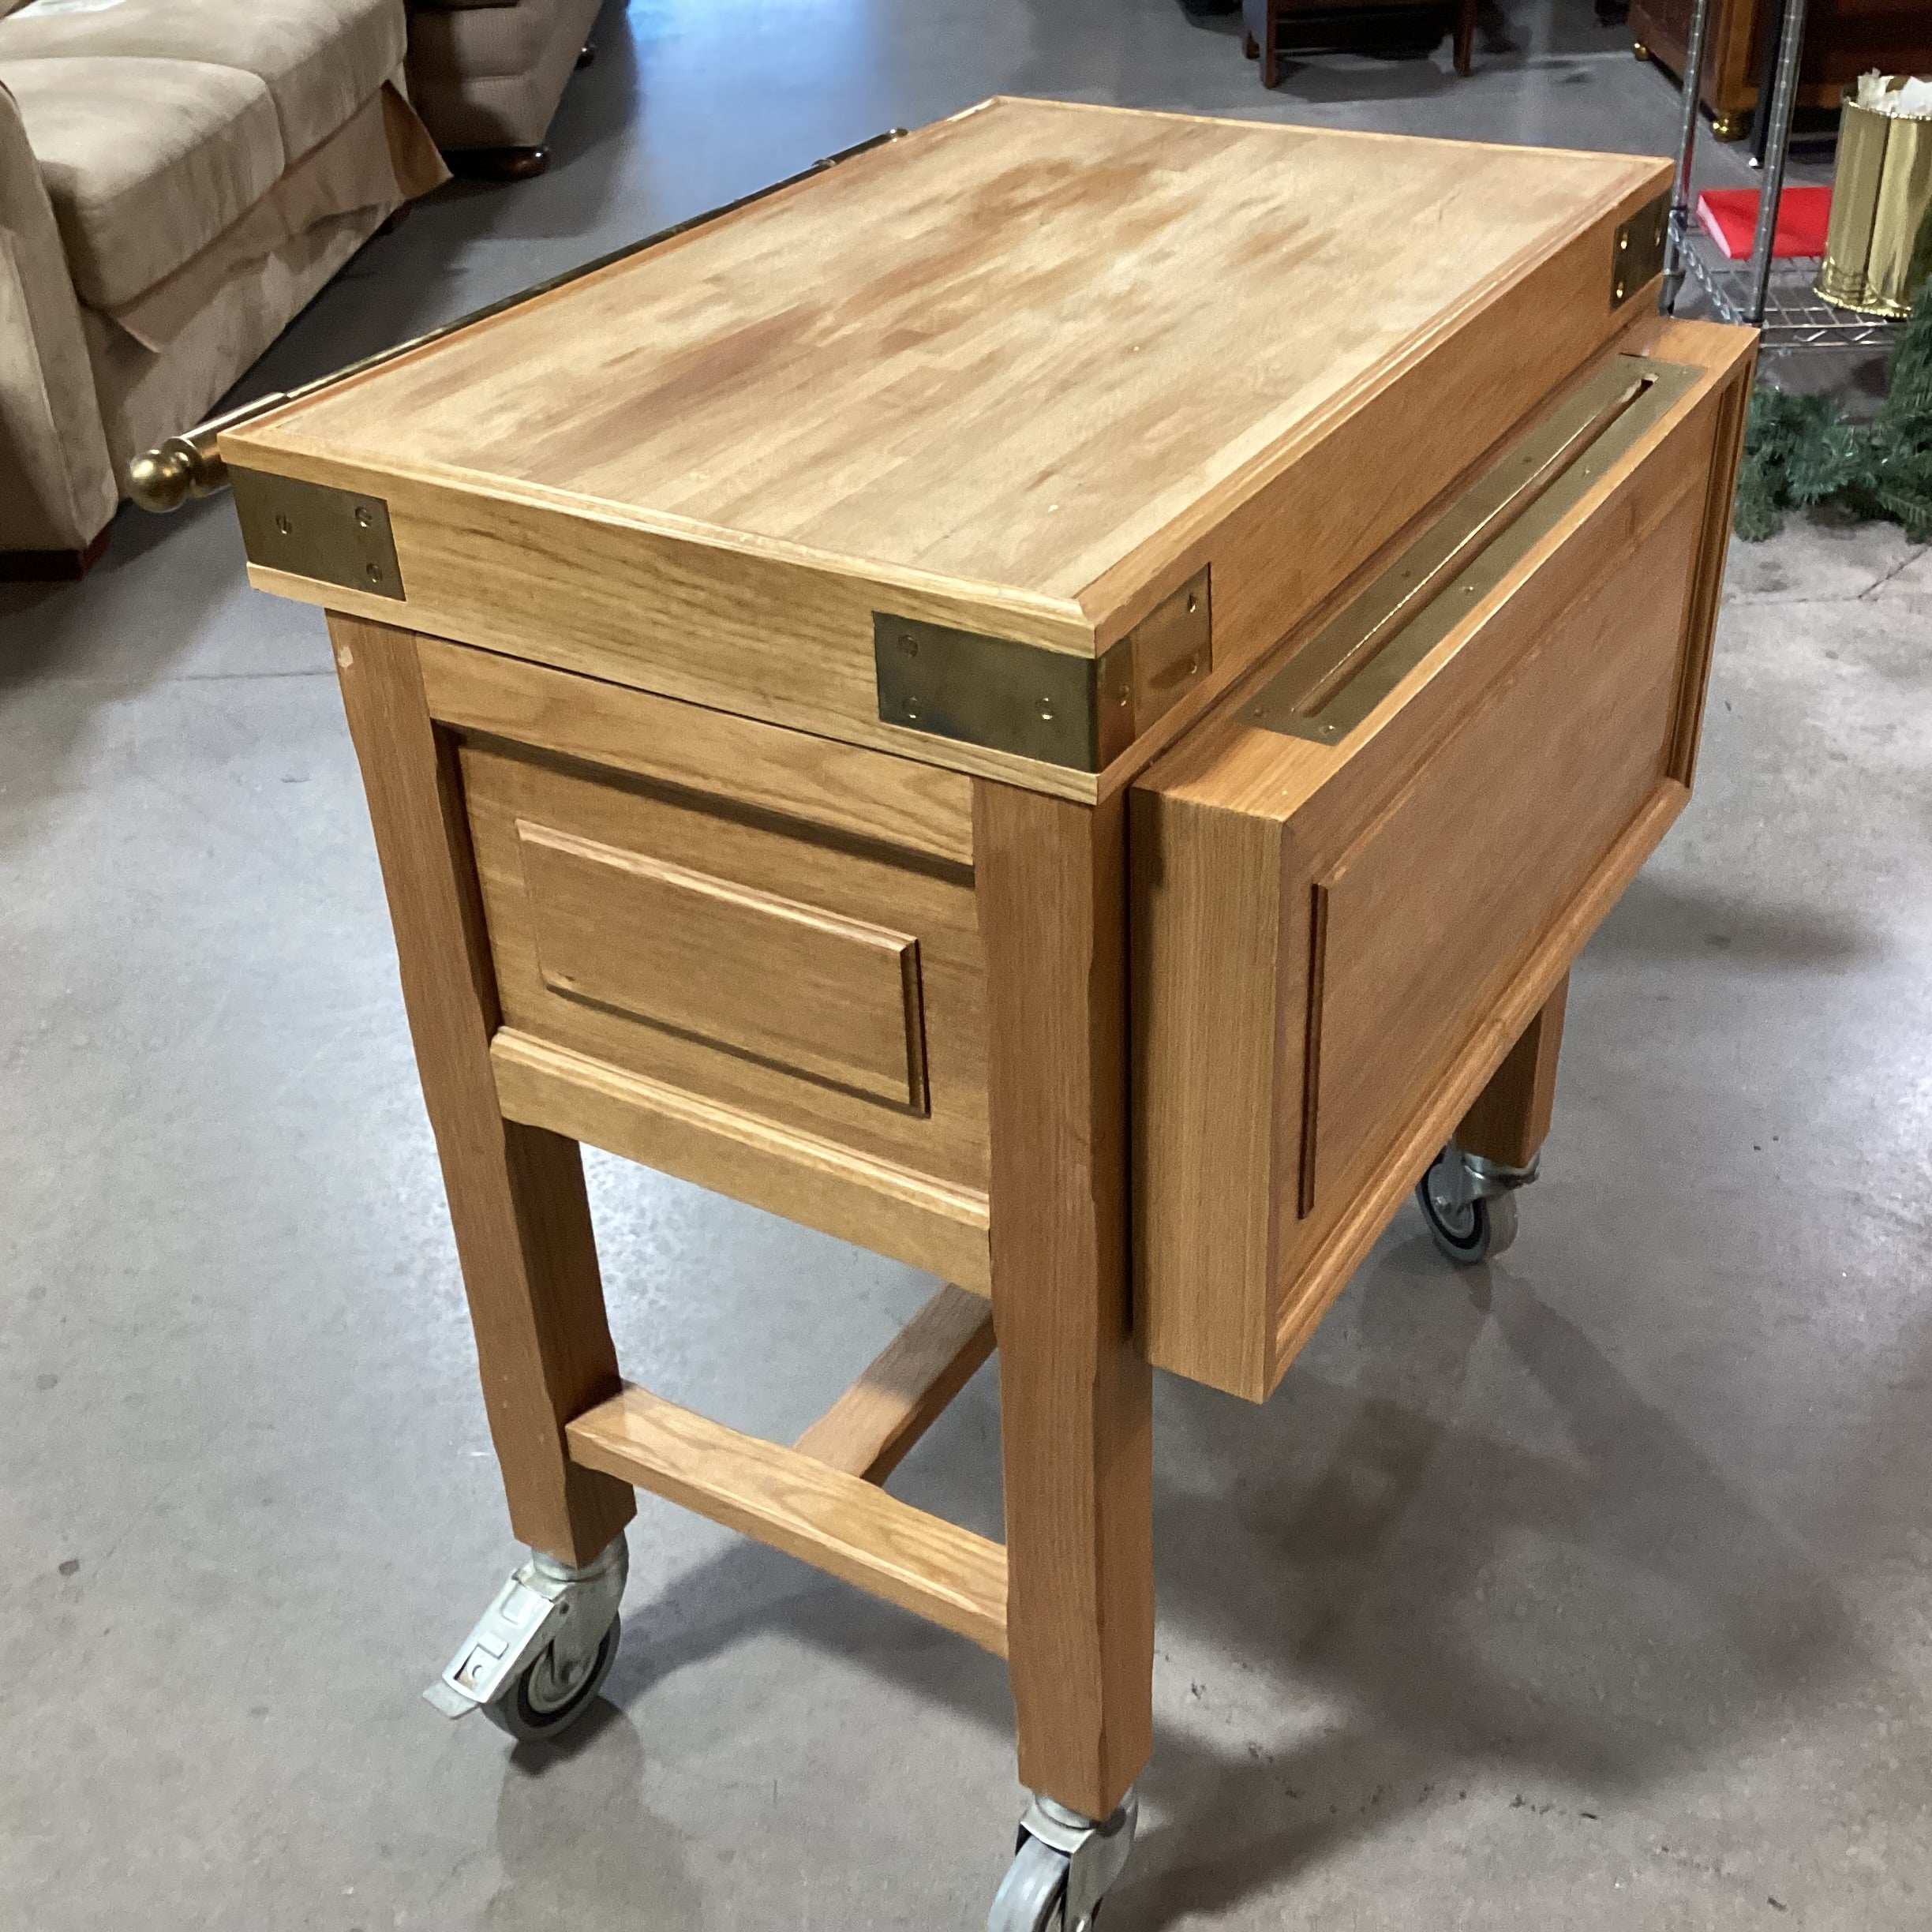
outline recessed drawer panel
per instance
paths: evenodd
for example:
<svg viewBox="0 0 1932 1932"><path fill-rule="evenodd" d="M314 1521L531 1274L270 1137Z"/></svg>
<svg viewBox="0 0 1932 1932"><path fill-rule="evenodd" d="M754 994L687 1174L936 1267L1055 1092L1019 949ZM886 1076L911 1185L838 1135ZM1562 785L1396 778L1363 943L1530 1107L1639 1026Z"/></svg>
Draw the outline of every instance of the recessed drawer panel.
<svg viewBox="0 0 1932 1932"><path fill-rule="evenodd" d="M686 789L480 738L462 744L460 767L504 1028L520 1038L545 1043L717 1109L746 1136L793 1136L803 1161L838 1163L844 1154L962 1190L984 1190L987 1166L983 967L971 867Z"/></svg>
<svg viewBox="0 0 1932 1932"><path fill-rule="evenodd" d="M1141 778L1133 796L1136 1318L1155 1363L1258 1399L1271 1391L1307 1334L1688 795L1750 357L1748 335L1712 330L1704 366L1616 358L1511 444L1397 556Z"/></svg>
<svg viewBox="0 0 1932 1932"><path fill-rule="evenodd" d="M548 987L921 1113L927 1105L917 938L735 881L521 820L517 827L540 970Z"/></svg>

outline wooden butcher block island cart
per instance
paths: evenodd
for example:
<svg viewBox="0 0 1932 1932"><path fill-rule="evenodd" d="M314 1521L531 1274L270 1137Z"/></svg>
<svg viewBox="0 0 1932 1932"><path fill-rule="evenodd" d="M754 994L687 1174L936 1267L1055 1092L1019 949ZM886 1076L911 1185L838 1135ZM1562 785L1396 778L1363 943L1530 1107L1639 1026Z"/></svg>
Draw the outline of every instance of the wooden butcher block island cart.
<svg viewBox="0 0 1932 1932"><path fill-rule="evenodd" d="M653 1490L923 1616L1009 1659L1028 1811L990 1920L997 1932L1088 1926L1125 1859L1151 1732L1151 1369L1263 1400L1412 1189L1450 1252L1477 1260L1506 1241L1548 1122L1569 966L1689 797L1754 338L1656 315L1667 163L1001 99L835 163L219 430L256 585L324 607L367 793L515 1533L532 1551L432 1694L534 1735L578 1716L610 1663L635 1488ZM608 1327L577 1144L588 1142L932 1272L949 1285L796 1446L749 1438L625 1380ZM998 1339L1005 1543L910 1507L884 1481Z"/></svg>

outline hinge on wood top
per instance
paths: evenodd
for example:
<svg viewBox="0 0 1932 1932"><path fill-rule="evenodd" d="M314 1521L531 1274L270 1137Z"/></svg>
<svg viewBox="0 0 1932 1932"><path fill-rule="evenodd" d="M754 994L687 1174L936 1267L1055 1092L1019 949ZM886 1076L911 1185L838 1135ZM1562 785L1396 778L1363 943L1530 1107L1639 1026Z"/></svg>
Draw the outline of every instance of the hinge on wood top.
<svg viewBox="0 0 1932 1932"><path fill-rule="evenodd" d="M1624 303L1663 271L1671 198L1668 190L1653 199L1616 228L1614 234L1611 269L1611 305L1613 309Z"/></svg>
<svg viewBox="0 0 1932 1932"><path fill-rule="evenodd" d="M404 601L405 593L386 502L380 497L264 472L232 467L228 472L247 558L253 564L379 597Z"/></svg>
<svg viewBox="0 0 1932 1932"><path fill-rule="evenodd" d="M1210 670L1213 663L1210 571L1204 567L1100 655L1090 657L876 611L873 613L878 712L882 722L1087 773L1102 770Z"/></svg>

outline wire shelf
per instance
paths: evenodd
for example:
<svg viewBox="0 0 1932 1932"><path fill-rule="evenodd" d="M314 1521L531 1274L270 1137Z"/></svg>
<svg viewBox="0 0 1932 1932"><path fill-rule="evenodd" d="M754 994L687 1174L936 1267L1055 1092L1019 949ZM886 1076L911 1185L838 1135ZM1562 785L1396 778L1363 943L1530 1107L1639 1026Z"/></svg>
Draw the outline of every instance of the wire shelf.
<svg viewBox="0 0 1932 1932"><path fill-rule="evenodd" d="M1821 264L1814 257L1774 259L1766 292L1761 346L1764 352L1809 349L1886 349L1894 346L1902 332L1902 322L1861 315L1825 301L1813 286ZM1735 324L1744 320L1751 300L1751 263L1747 260L1730 260L1722 257L1705 234L1696 233L1686 236L1683 250L1688 270L1722 320Z"/></svg>

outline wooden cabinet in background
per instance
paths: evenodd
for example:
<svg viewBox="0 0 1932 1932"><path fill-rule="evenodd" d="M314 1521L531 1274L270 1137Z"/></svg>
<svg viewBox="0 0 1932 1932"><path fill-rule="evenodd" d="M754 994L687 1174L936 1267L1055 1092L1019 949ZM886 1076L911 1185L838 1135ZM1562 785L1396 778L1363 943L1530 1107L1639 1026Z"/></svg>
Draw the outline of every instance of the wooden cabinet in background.
<svg viewBox="0 0 1932 1932"><path fill-rule="evenodd" d="M1932 7L1922 0L1814 0L1808 8L1798 101L1802 107L1831 107L1838 105L1844 85L1870 69L1901 73L1932 71ZM1773 20L1772 9L1747 0L1712 0L1701 95L1720 140L1741 138L1754 106ZM1639 57L1652 57L1681 77L1693 0L1632 0L1629 24Z"/></svg>

